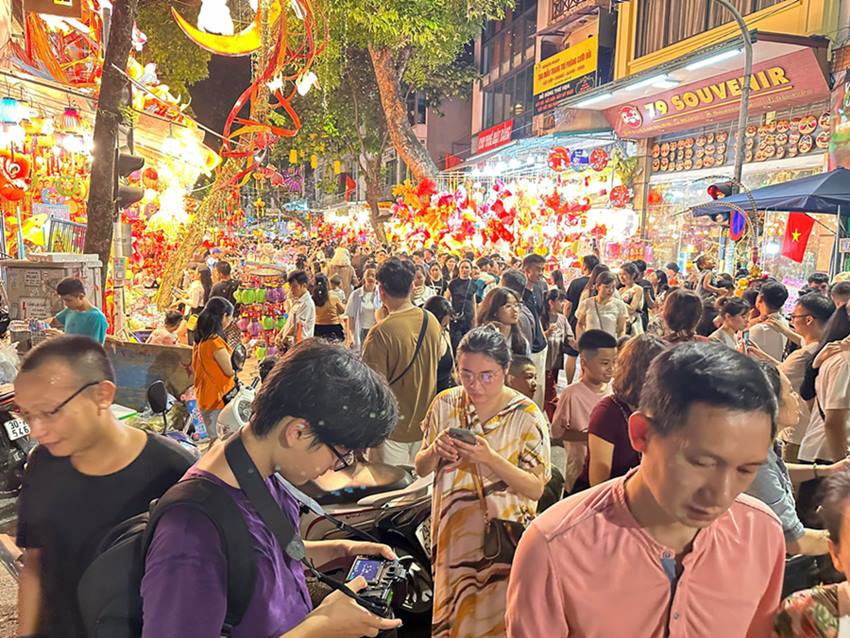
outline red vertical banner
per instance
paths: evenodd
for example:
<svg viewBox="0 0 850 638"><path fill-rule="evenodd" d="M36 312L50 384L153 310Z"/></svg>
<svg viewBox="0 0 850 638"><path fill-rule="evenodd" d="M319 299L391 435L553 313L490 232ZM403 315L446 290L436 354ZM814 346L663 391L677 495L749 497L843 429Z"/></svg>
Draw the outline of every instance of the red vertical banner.
<svg viewBox="0 0 850 638"><path fill-rule="evenodd" d="M781 254L786 257L798 263L802 262L806 248L815 220L805 213L791 212L788 217L785 236L782 248Z"/></svg>

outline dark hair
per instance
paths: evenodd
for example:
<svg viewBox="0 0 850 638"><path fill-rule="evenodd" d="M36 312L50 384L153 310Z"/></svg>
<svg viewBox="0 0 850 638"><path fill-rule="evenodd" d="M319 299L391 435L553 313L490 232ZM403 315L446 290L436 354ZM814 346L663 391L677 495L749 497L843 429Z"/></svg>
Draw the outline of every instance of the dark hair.
<svg viewBox="0 0 850 638"><path fill-rule="evenodd" d="M309 283L309 278L307 274L304 270L298 269L291 272L287 277L287 283L289 284L296 283L302 286L307 286Z"/></svg>
<svg viewBox="0 0 850 638"><path fill-rule="evenodd" d="M841 281L832 285L830 292L831 295L835 294L841 296L850 296L850 281Z"/></svg>
<svg viewBox="0 0 850 638"><path fill-rule="evenodd" d="M462 259L458 261L458 262L452 274L453 279L460 279L460 268L464 263L469 264L470 268L472 267L472 262L467 259Z"/></svg>
<svg viewBox="0 0 850 638"><path fill-rule="evenodd" d="M640 397L639 409L650 417L653 429L664 436L684 426L689 408L698 402L743 412L762 412L769 415L771 420L771 439L775 436L778 405L775 393L760 366L753 360L737 351L718 343L682 343L674 346L661 353L650 366Z"/></svg>
<svg viewBox="0 0 850 638"><path fill-rule="evenodd" d="M664 270L659 269L654 271L657 281L655 292L656 290L656 295L660 295L666 292L670 289L668 276Z"/></svg>
<svg viewBox="0 0 850 638"><path fill-rule="evenodd" d="M641 274L645 273L647 269L647 265L645 261L642 259L638 259L633 261L634 264L638 269Z"/></svg>
<svg viewBox="0 0 850 638"><path fill-rule="evenodd" d="M506 269L501 276L500 285L509 289L521 296L527 285L528 280L524 272L515 269Z"/></svg>
<svg viewBox="0 0 850 638"><path fill-rule="evenodd" d="M229 263L225 261L218 261L215 265L216 271L221 275L226 277L231 275L231 267Z"/></svg>
<svg viewBox="0 0 850 638"><path fill-rule="evenodd" d="M594 285L594 289L601 285L607 285L616 284L616 278L609 270L605 270L607 271L600 272L597 277Z"/></svg>
<svg viewBox="0 0 850 638"><path fill-rule="evenodd" d="M405 298L410 294L414 276L414 270L412 266L409 262L404 262L396 257L390 257L379 268L377 274L377 279L388 296L396 298Z"/></svg>
<svg viewBox="0 0 850 638"><path fill-rule="evenodd" d="M203 299L205 305L209 299L213 283L210 269L207 267L203 267L198 269L201 284L204 290L204 297Z"/></svg>
<svg viewBox="0 0 850 638"><path fill-rule="evenodd" d="M590 254L582 257L582 264L585 269L592 271L600 262L599 258L596 255Z"/></svg>
<svg viewBox="0 0 850 638"><path fill-rule="evenodd" d="M522 264L524 269L526 269L532 266L541 265L541 266L546 263L546 259L542 256L536 253L530 253L523 258Z"/></svg>
<svg viewBox="0 0 850 638"><path fill-rule="evenodd" d="M731 316L736 317L748 312L752 309L747 301L738 297L724 297L717 300L716 305L718 312L721 317Z"/></svg>
<svg viewBox="0 0 850 638"><path fill-rule="evenodd" d="M835 311L836 307L833 301L829 298L819 293L811 293L797 299L796 304L801 306L818 321L822 323L827 323ZM848 294L850 294L850 282L846 282L848 285Z"/></svg>
<svg viewBox="0 0 850 638"><path fill-rule="evenodd" d="M497 314L499 309L508 303L509 296L515 298L518 304L522 304L522 298L517 292L510 288L506 287L496 287L489 291L478 308L477 320L479 325L483 325L491 321L498 322ZM521 333L518 324L511 325L510 347L513 354L525 354L527 351L527 341Z"/></svg>
<svg viewBox="0 0 850 638"><path fill-rule="evenodd" d="M183 315L179 312L175 310L172 310L165 313L164 320L164 325L170 327L177 326L181 323L183 319Z"/></svg>
<svg viewBox="0 0 850 638"><path fill-rule="evenodd" d="M632 262L624 262L620 268L620 272L628 274L635 282L640 276L640 271L636 264Z"/></svg>
<svg viewBox="0 0 850 638"><path fill-rule="evenodd" d="M696 334L704 337L708 337L716 331L716 327L714 321L718 315L717 304L716 299L712 296L702 299L702 313L696 329Z"/></svg>
<svg viewBox="0 0 850 638"><path fill-rule="evenodd" d="M588 292L590 296L595 296L596 292L597 278L604 272L610 272L610 268L606 265L597 263L592 270L585 288Z"/></svg>
<svg viewBox="0 0 850 638"><path fill-rule="evenodd" d="M776 366L760 360L759 364L761 368L768 380L773 390L777 400L777 406L781 401L781 378L779 370Z"/></svg>
<svg viewBox="0 0 850 638"><path fill-rule="evenodd" d="M286 417L305 419L319 442L329 445L338 445L350 450L358 450L378 446L394 430L399 418L398 404L386 382L348 349L319 339L307 339L296 346L280 359L264 381L253 403L250 429L259 437L265 437Z"/></svg>
<svg viewBox="0 0 850 638"><path fill-rule="evenodd" d="M810 285L829 284L829 276L825 273L817 272L812 274L808 277L807 282Z"/></svg>
<svg viewBox="0 0 850 638"><path fill-rule="evenodd" d="M509 368L512 372L517 370L522 367L526 366L530 366L534 367L534 363L529 356L521 355L514 355L511 360Z"/></svg>
<svg viewBox="0 0 850 638"><path fill-rule="evenodd" d="M457 355L459 360L461 354L481 354L494 360L505 370L509 367L512 357L507 342L498 330L485 326L474 328L464 336L457 348Z"/></svg>
<svg viewBox="0 0 850 638"><path fill-rule="evenodd" d="M59 296L72 295L85 295L85 288L80 278L68 277L61 280L56 287L56 292Z"/></svg>
<svg viewBox="0 0 850 638"><path fill-rule="evenodd" d="M198 316L195 332L195 344L211 339L216 336L225 339L223 324L223 317L226 315L232 316L234 312L234 306L230 301L222 297L214 296L207 303Z"/></svg>
<svg viewBox="0 0 850 638"><path fill-rule="evenodd" d="M789 294L787 288L781 283L773 281L768 281L760 288L759 293L767 306L772 309L778 309L782 308L788 298Z"/></svg>
<svg viewBox="0 0 850 638"><path fill-rule="evenodd" d="M664 337L669 342L674 343L693 339L703 311L703 303L701 298L693 291L681 289L674 289L667 297L662 311L663 319L669 334Z"/></svg>
<svg viewBox="0 0 850 638"><path fill-rule="evenodd" d="M81 335L62 335L44 341L28 352L21 362L20 373L26 373L33 372L48 361L57 360L65 364L82 383L106 380L115 383L115 373L112 365L103 346L89 337Z"/></svg>
<svg viewBox="0 0 850 638"><path fill-rule="evenodd" d="M840 306L835 311L825 326L821 340L813 355L812 359L807 366L803 382L800 391L800 395L802 399L809 401L815 398L815 381L820 369L814 369L813 364L814 359L829 343L843 340L850 335L850 318L848 314L846 306Z"/></svg>
<svg viewBox="0 0 850 638"><path fill-rule="evenodd" d="M476 265L480 268L485 268L491 265L492 264L492 260L488 257L482 257L477 260Z"/></svg>
<svg viewBox="0 0 850 638"><path fill-rule="evenodd" d="M844 471L826 478L819 489L820 501L820 506L818 514L822 522L829 533L830 539L834 545L839 546L843 521L845 512L850 504L850 472Z"/></svg>
<svg viewBox="0 0 850 638"><path fill-rule="evenodd" d="M564 278L562 271L560 269L556 269L551 272L552 279L556 287L560 290L564 291L566 290Z"/></svg>
<svg viewBox="0 0 850 638"><path fill-rule="evenodd" d="M606 331L597 329L590 329L583 332L577 343L579 352L594 351L604 348L617 348L618 344L616 337Z"/></svg>
<svg viewBox="0 0 850 638"><path fill-rule="evenodd" d="M441 323L445 317L452 317L454 313L451 303L446 299L438 294L431 297L424 303L423 308L431 313Z"/></svg>
<svg viewBox="0 0 850 638"><path fill-rule="evenodd" d="M674 262L669 262L671 263L666 264L665 269L671 270L675 273L681 272L678 264Z"/></svg>
<svg viewBox="0 0 850 638"><path fill-rule="evenodd" d="M562 301L566 300L566 296L565 292L557 288L549 290L545 298L543 310L541 317L542 326L544 330L548 329L555 320L555 318L551 316L550 304L551 302L560 300Z"/></svg>
<svg viewBox="0 0 850 638"><path fill-rule="evenodd" d="M312 293L313 300L316 306L323 306L328 302L329 288L329 281L326 275L319 273L314 278L314 283Z"/></svg>
<svg viewBox="0 0 850 638"><path fill-rule="evenodd" d="M638 405L642 387L646 378L647 371L654 358L664 351L666 344L659 338L650 334L642 334L629 340L618 357L616 368L611 387L614 395L620 400L634 408Z"/></svg>

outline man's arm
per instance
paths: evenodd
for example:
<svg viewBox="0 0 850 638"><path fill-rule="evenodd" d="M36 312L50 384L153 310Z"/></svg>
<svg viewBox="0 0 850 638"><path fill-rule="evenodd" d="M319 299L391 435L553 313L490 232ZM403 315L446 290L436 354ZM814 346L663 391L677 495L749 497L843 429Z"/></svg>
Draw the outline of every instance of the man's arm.
<svg viewBox="0 0 850 638"><path fill-rule="evenodd" d="M551 562L551 558L545 537L532 525L526 530L521 539L514 559L508 584L505 621L507 638L540 638L546 636L565 638L571 635L564 606L563 591L559 581L557 571Z"/></svg>
<svg viewBox="0 0 850 638"><path fill-rule="evenodd" d="M17 635L24 636L37 634L39 630L39 619L42 600L40 575L41 549L26 549L23 554L23 568L20 575L17 603L18 622Z"/></svg>

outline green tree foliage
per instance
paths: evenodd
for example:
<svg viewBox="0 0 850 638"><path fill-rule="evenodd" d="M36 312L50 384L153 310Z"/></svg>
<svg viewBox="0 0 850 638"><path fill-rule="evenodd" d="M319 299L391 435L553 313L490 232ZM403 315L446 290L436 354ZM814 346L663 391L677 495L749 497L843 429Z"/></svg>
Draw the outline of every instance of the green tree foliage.
<svg viewBox="0 0 850 638"><path fill-rule="evenodd" d="M208 65L211 55L192 42L181 30L171 15L171 6L175 5L188 20L193 21L197 18L199 7L187 7L186 3L175 0L139 0L137 23L140 30L147 35L147 43L138 58L141 63L156 63L159 80L168 85L173 95L181 97L184 102L190 99L188 87L208 77Z"/></svg>

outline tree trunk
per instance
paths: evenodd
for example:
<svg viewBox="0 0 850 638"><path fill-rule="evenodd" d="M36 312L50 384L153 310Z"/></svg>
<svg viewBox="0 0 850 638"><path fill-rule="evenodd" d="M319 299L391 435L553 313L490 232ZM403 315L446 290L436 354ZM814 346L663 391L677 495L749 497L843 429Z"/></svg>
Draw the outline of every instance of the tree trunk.
<svg viewBox="0 0 850 638"><path fill-rule="evenodd" d="M366 200L370 210L370 222L377 239L382 244L387 245L387 240L383 220L381 217L379 208L380 192L380 172L368 171L364 171L366 184Z"/></svg>
<svg viewBox="0 0 850 638"><path fill-rule="evenodd" d="M109 265L115 217L113 184L115 164L115 150L122 117L119 108L126 79L113 66L126 70L131 45L132 31L137 9L138 0L114 0L108 42L105 55L93 136L94 156L91 172L89 195L87 206L87 226L84 253L98 255L102 264L102 285L105 285Z"/></svg>
<svg viewBox="0 0 850 638"><path fill-rule="evenodd" d="M416 136L408 117L407 106L401 95L401 74L395 62L393 53L387 49L368 48L372 62L391 141L399 156L406 164L416 180L420 181L426 178L432 179L438 174L438 168L425 147Z"/></svg>

